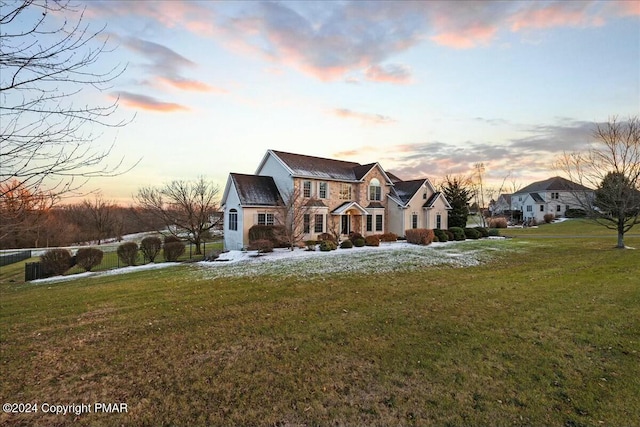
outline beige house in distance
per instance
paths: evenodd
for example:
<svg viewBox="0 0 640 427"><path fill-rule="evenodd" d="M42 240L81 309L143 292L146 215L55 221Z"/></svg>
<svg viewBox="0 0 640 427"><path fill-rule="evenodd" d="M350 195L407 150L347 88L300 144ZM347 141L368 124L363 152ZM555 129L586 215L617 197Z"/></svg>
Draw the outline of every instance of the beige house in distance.
<svg viewBox="0 0 640 427"><path fill-rule="evenodd" d="M451 208L444 196L435 190L428 179L403 181L385 171L379 163L361 164L353 162L268 150L253 175L231 173L227 181L221 203L224 213L224 244L226 250L237 250L247 247L249 229L254 225L276 225L284 203L291 194L298 193L304 212L302 220L303 234L302 240L313 240L323 233L339 234L344 239L352 232L358 232L364 236L391 232L403 237L407 228L447 228L447 210Z"/></svg>

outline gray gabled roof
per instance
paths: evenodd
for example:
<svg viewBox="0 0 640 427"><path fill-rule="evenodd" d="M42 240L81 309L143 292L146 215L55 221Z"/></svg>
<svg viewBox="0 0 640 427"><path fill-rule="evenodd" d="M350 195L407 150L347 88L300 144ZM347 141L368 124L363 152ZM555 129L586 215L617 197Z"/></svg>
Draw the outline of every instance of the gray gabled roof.
<svg viewBox="0 0 640 427"><path fill-rule="evenodd" d="M403 202L403 204L407 204L425 182L425 179L421 179L417 180L405 181L396 182L394 186L395 196Z"/></svg>
<svg viewBox="0 0 640 427"><path fill-rule="evenodd" d="M270 150L291 172L294 176L321 179L348 181L356 182L362 180L366 174L379 164L373 163L364 165L354 162L310 156L306 155ZM392 183L391 179L386 177L388 183ZM385 175L387 174L380 168Z"/></svg>
<svg viewBox="0 0 640 427"><path fill-rule="evenodd" d="M241 205L246 206L281 206L283 202L274 180L271 176L248 175L244 174L231 173L230 176L233 182L239 197Z"/></svg>
<svg viewBox="0 0 640 427"><path fill-rule="evenodd" d="M541 181L535 182L521 189L514 194L543 192L548 191L594 191L587 187L558 176Z"/></svg>

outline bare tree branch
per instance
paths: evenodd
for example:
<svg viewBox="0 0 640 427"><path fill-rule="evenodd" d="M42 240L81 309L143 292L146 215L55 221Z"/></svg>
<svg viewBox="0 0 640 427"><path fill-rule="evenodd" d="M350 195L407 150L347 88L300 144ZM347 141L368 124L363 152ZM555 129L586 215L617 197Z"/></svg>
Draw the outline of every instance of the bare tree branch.
<svg viewBox="0 0 640 427"><path fill-rule="evenodd" d="M109 51L107 47L108 37L101 41L104 28L94 31L83 23L84 10L74 10L67 1L43 1L26 0L18 2L0 1L0 134L0 183L18 182L22 186L38 192L41 186L46 184L47 190L58 196L78 189L92 177L117 175L128 171L135 165L123 170L123 158L110 165L106 163L114 145L99 150L93 144L99 136L90 131L94 127L120 128L131 121L115 118L118 108L118 99L104 105L76 105L79 96L92 89L104 91L125 71L126 67L117 66L103 70L98 60ZM76 16L75 20L55 24L57 17L63 15ZM11 188L6 184L0 197L4 197Z"/></svg>

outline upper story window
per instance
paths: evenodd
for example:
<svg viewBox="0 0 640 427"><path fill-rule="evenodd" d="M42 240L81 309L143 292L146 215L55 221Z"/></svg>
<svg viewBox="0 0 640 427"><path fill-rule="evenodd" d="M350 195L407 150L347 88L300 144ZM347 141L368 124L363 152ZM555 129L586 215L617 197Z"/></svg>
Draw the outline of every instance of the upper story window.
<svg viewBox="0 0 640 427"><path fill-rule="evenodd" d="M327 197L328 189L328 183L326 182L320 182L318 185L318 197L322 199L326 199L328 196Z"/></svg>
<svg viewBox="0 0 640 427"><path fill-rule="evenodd" d="M555 200L559 199L559 194L558 192L555 192L551 193L551 199L555 199Z"/></svg>
<svg viewBox="0 0 640 427"><path fill-rule="evenodd" d="M311 185L311 181L303 181L303 197L308 198L312 197L311 196L311 191L312 187Z"/></svg>
<svg viewBox="0 0 640 427"><path fill-rule="evenodd" d="M238 217L237 210L235 209L231 209L228 214L229 218L228 217L229 226L228 224L229 230L237 231L238 227Z"/></svg>
<svg viewBox="0 0 640 427"><path fill-rule="evenodd" d="M369 187L369 200L381 201L381 189L380 182L377 178L373 178L370 182Z"/></svg>
<svg viewBox="0 0 640 427"><path fill-rule="evenodd" d="M351 184L342 183L341 185L340 194L340 199L345 200L351 200Z"/></svg>

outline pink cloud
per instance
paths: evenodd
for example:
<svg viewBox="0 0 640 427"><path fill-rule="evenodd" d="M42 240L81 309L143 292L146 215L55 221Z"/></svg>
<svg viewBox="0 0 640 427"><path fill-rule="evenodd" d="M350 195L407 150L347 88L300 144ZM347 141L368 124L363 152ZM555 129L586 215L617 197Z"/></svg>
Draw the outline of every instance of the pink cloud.
<svg viewBox="0 0 640 427"><path fill-rule="evenodd" d="M412 81L410 68L402 65L391 64L386 66L374 65L367 69L365 75L368 80L376 82L384 82L398 84L404 84L409 83Z"/></svg>
<svg viewBox="0 0 640 427"><path fill-rule="evenodd" d="M479 45L488 45L496 35L498 28L496 27L476 25L462 30L445 32L436 35L430 38L436 43L441 45L458 49L467 49L476 47Z"/></svg>
<svg viewBox="0 0 640 427"><path fill-rule="evenodd" d="M336 116L341 118L352 119L356 119L360 120L364 123L373 124L388 124L397 121L385 115L356 112L348 109L338 108L331 111Z"/></svg>
<svg viewBox="0 0 640 427"><path fill-rule="evenodd" d="M179 104L160 101L155 98L149 96L131 93L129 92L121 92L112 94L112 97L117 98L122 102L122 104L135 109L142 109L150 111L163 112L188 111L188 107Z"/></svg>
<svg viewBox="0 0 640 427"><path fill-rule="evenodd" d="M561 27L584 27L601 26L605 22L603 17L589 13L589 3L573 2L564 2L562 3L557 3L537 8L529 8L513 15L509 20L511 24L510 27L512 31L518 31L528 28L540 29L544 28ZM535 6L539 3L531 3Z"/></svg>

